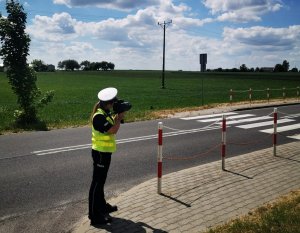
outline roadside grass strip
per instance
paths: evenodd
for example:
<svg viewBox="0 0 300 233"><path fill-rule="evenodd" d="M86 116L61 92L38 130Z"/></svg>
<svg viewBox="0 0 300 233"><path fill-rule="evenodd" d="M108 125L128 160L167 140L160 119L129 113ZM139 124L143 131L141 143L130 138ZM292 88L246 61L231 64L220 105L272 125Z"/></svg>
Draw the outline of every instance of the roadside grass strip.
<svg viewBox="0 0 300 233"><path fill-rule="evenodd" d="M288 194L281 197L270 203L258 208L253 211L249 212L247 216L243 216L237 219L235 219L223 225L221 225L207 231L207 233L240 233L247 232L252 233L256 232L265 233L294 233L299 232L300 226L300 190L296 190L298 191L293 191Z"/></svg>

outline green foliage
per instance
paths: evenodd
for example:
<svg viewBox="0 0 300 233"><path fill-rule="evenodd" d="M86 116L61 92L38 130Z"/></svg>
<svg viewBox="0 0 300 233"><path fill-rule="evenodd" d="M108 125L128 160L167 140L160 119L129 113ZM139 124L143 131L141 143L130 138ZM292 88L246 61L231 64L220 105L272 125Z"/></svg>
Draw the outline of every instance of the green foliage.
<svg viewBox="0 0 300 233"><path fill-rule="evenodd" d="M30 63L32 64L32 68L37 72L40 72L47 71L47 65L41 60L35 59Z"/></svg>
<svg viewBox="0 0 300 233"><path fill-rule="evenodd" d="M92 71L103 70L105 71L110 70L114 70L115 66L113 63L104 61L100 62L91 62L87 60L80 62L81 69L85 71ZM62 62L60 62L59 64L60 66ZM64 67L60 67L63 69L64 69Z"/></svg>
<svg viewBox="0 0 300 233"><path fill-rule="evenodd" d="M74 71L76 69L78 70L80 67L79 63L76 60L70 59L62 61L61 60L58 64L58 68L65 70Z"/></svg>
<svg viewBox="0 0 300 233"><path fill-rule="evenodd" d="M286 60L284 60L282 64L284 71L284 72L288 72L289 70L289 62Z"/></svg>
<svg viewBox="0 0 300 233"><path fill-rule="evenodd" d="M19 3L12 0L6 2L6 9L8 14L7 18L0 16L0 34L1 44L0 55L3 59L4 65L7 69L7 76L12 89L17 97L17 102L20 108L13 113L16 118L16 124L21 125L31 124L38 121L37 114L37 107L36 103L38 98L41 97L41 93L36 84L37 77L33 69L30 68L27 63L27 57L29 54L30 38L25 32L27 15L24 11L23 6ZM44 99L50 102L53 97L53 92L52 92L43 97L43 106L45 103Z"/></svg>
<svg viewBox="0 0 300 233"><path fill-rule="evenodd" d="M133 108L126 116L126 121L153 119L156 111L198 107L202 105L202 79L203 81L203 101L204 105L210 105L218 103L229 103L229 90L249 90L250 86L254 90L259 90L268 88L273 89L278 89L278 91L270 91L270 98L282 98L282 88L286 87L286 97L296 97L296 89L290 90L300 85L300 73L264 73L256 72L215 73L211 72L207 73L191 72L172 72L166 71L166 89L161 89L161 71L122 71L116 70L111 72L85 71L72 72L58 71L54 73L44 72L37 73L37 84L42 91L47 90L55 90L55 97L50 105L45 106L38 111L38 116L46 122L49 127L62 127L84 125L88 124L91 111L97 99L97 94L101 88L113 86L118 89L120 98L126 99L133 104ZM17 108L16 103L16 98L10 89L4 74L0 72L0 131L5 130L12 129L12 112ZM249 100L248 92L235 93L233 99L234 102ZM252 100L267 99L266 92L260 91L253 91Z"/></svg>
<svg viewBox="0 0 300 233"><path fill-rule="evenodd" d="M276 64L274 70L274 72L284 72L284 66L283 68L282 64Z"/></svg>
<svg viewBox="0 0 300 233"><path fill-rule="evenodd" d="M80 64L80 65L84 71L86 71L90 69L90 65L91 63L89 61L85 60L86 61L82 61Z"/></svg>
<svg viewBox="0 0 300 233"><path fill-rule="evenodd" d="M274 72L288 72L289 70L289 62L286 60L284 60L282 64L276 64L274 70Z"/></svg>
<svg viewBox="0 0 300 233"><path fill-rule="evenodd" d="M296 72L297 73L298 72L298 68L295 67L291 69L290 72Z"/></svg>
<svg viewBox="0 0 300 233"><path fill-rule="evenodd" d="M240 67L240 71L243 72L247 72L249 70L245 64L242 64Z"/></svg>
<svg viewBox="0 0 300 233"><path fill-rule="evenodd" d="M55 70L55 66L51 64L45 64L42 60L36 59L34 59L31 63L31 65L34 70L34 71L39 72L54 72Z"/></svg>

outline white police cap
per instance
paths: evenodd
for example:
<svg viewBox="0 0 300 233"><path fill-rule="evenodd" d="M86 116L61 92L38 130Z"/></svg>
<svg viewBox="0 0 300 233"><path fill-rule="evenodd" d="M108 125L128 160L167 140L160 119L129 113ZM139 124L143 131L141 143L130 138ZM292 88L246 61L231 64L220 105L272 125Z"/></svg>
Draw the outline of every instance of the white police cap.
<svg viewBox="0 0 300 233"><path fill-rule="evenodd" d="M112 100L117 96L118 90L116 88L110 87L108 88L103 89L98 93L98 97L100 101L108 101Z"/></svg>

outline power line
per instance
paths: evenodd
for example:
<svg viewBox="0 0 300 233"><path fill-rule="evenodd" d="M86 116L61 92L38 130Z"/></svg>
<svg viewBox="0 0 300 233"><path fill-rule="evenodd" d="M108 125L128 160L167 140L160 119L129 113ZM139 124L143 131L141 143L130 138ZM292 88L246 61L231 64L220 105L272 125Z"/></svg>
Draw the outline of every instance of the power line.
<svg viewBox="0 0 300 233"><path fill-rule="evenodd" d="M166 27L168 27L168 25L172 23L172 20L171 20L167 22L164 21L164 23L159 23L158 21L158 25L160 25L163 29L164 32L163 37L163 66L162 70L163 68L162 73L162 89L165 89L165 35Z"/></svg>

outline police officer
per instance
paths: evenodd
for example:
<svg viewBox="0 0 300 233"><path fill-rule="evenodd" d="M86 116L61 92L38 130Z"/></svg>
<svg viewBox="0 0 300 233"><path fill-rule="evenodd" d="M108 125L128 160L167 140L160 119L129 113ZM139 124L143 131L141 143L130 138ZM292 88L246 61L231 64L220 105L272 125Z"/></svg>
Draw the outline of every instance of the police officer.
<svg viewBox="0 0 300 233"><path fill-rule="evenodd" d="M112 220L108 214L118 210L117 206L113 206L106 202L104 194L104 187L111 160L111 154L116 151L116 146L115 135L119 130L122 119L124 118L125 112L114 115L111 112L113 105L116 100L117 92L118 92L116 88L111 87L101 90L98 94L99 101L95 106L92 113L92 147L93 169L93 177L89 193L89 217L92 225L106 224L111 222Z"/></svg>

